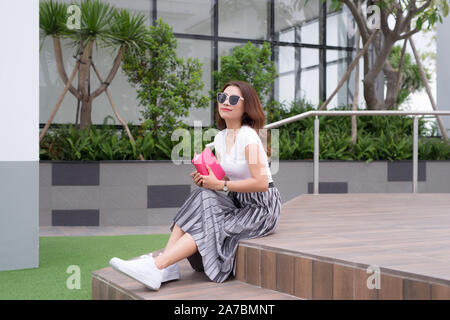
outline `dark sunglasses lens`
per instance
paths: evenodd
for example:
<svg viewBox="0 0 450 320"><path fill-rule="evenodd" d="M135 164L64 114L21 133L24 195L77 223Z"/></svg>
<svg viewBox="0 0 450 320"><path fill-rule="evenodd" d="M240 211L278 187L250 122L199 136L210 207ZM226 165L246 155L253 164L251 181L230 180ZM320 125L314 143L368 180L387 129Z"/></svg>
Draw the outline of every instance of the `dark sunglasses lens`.
<svg viewBox="0 0 450 320"><path fill-rule="evenodd" d="M220 91L217 95L217 101L220 103L224 103L225 101L226 99L227 101L227 95L221 92Z"/></svg>
<svg viewBox="0 0 450 320"><path fill-rule="evenodd" d="M226 95L222 93L218 93L217 98L218 102L220 103L224 103L226 100Z"/></svg>
<svg viewBox="0 0 450 320"><path fill-rule="evenodd" d="M236 105L239 101L240 97L236 95L233 95L229 97L229 101L231 105Z"/></svg>

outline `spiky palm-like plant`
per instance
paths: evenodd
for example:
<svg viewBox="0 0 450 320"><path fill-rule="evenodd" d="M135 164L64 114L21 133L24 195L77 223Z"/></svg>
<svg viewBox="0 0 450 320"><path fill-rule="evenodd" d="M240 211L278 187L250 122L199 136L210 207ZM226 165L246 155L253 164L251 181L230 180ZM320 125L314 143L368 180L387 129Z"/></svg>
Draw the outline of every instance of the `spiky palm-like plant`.
<svg viewBox="0 0 450 320"><path fill-rule="evenodd" d="M120 66L123 54L127 50L133 51L139 49L145 42L147 29L145 23L145 16L141 14L132 15L127 9L117 9L99 0L83 0L80 4L79 29L69 29L67 23L70 16L69 5L52 0L40 1L40 28L43 39L48 36L52 37L57 68L58 72L68 91L75 96L81 105L80 122L80 128L82 129L91 124L92 103L95 98L105 91L114 78ZM90 87L91 67L94 67L93 63L94 43L96 49L103 48L109 48L117 51L112 67L107 76L97 89L91 92ZM74 49L78 62L75 68L78 68L78 89L73 86L65 71L61 46L61 39L70 39ZM55 115L53 113L41 135L41 139Z"/></svg>

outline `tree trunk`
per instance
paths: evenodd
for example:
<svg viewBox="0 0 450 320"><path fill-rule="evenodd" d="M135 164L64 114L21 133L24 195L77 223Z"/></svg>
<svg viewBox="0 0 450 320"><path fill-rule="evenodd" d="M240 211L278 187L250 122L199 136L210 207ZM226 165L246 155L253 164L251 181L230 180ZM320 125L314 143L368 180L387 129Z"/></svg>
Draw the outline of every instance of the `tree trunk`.
<svg viewBox="0 0 450 320"><path fill-rule="evenodd" d="M81 106L80 129L84 129L86 127L91 125L92 102L90 98L90 73L92 54L93 40L89 40L87 51L82 57L82 62L80 66L79 76L79 80L80 90L82 94Z"/></svg>
<svg viewBox="0 0 450 320"><path fill-rule="evenodd" d="M80 125L80 129L83 129L91 125L92 121L91 122L92 103L93 102L88 99L83 99L81 105L81 110Z"/></svg>
<svg viewBox="0 0 450 320"><path fill-rule="evenodd" d="M384 110L384 102L385 101L381 102L377 95L376 86L376 80L380 72L382 71L385 64L395 42L392 38L384 36L383 46L380 49L379 55L376 58L374 63L371 67L370 71L365 75L364 80L364 95L367 105L367 109L372 110Z"/></svg>
<svg viewBox="0 0 450 320"><path fill-rule="evenodd" d="M398 95L397 85L399 72L395 71L388 62L386 66L383 70L385 75L386 81L386 97L384 103L383 109L390 110L391 110L395 109L397 101Z"/></svg>

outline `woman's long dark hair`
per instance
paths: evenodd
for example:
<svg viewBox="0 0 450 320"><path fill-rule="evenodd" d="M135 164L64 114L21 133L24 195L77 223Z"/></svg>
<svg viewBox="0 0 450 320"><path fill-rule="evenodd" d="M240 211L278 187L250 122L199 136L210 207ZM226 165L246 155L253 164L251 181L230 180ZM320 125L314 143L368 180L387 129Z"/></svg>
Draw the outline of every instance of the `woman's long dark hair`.
<svg viewBox="0 0 450 320"><path fill-rule="evenodd" d="M241 121L241 125L245 124L253 128L257 132L261 139L266 153L270 160L271 151L268 147L270 144L270 131L263 129L265 121L265 115L258 95L254 88L251 85L244 81L235 80L229 82L224 85L221 91L222 93L228 86L234 86L239 87L240 90L244 99L244 112ZM220 116L219 107L217 104L216 113L216 124L218 129L222 130L226 128L226 121ZM265 144L267 139L267 145Z"/></svg>

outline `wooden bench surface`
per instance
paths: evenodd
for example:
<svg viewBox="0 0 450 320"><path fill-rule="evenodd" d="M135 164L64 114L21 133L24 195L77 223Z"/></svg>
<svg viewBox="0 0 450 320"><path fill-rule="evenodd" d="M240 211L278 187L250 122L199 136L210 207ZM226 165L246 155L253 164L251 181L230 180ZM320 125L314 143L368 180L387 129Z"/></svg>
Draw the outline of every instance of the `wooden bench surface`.
<svg viewBox="0 0 450 320"><path fill-rule="evenodd" d="M158 300L175 300L179 299L192 300L245 300L249 299L266 300L290 300L299 298L271 290L265 289L232 279L221 283L211 282L203 272L197 272L192 269L188 261L184 258L179 264L181 276L180 279L164 283L158 291L149 290L138 282L116 271L109 267L93 272L93 299L135 299Z"/></svg>
<svg viewBox="0 0 450 320"><path fill-rule="evenodd" d="M302 255L317 258L322 260L359 266L363 268L369 265L375 265L400 273L417 275L421 278L450 285L450 194L407 194L305 194L284 203L278 228L275 233L267 237L241 241L242 245L272 250L276 252Z"/></svg>

